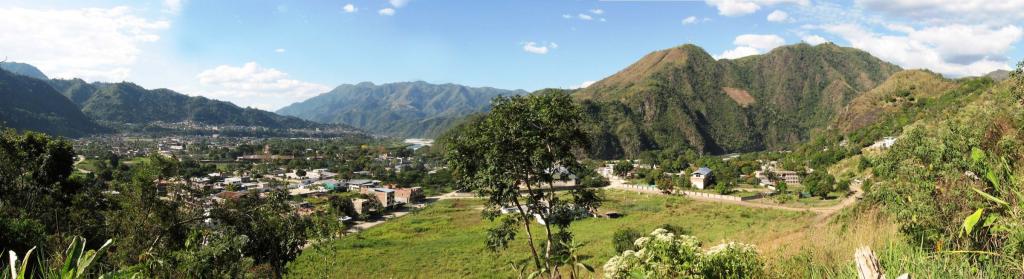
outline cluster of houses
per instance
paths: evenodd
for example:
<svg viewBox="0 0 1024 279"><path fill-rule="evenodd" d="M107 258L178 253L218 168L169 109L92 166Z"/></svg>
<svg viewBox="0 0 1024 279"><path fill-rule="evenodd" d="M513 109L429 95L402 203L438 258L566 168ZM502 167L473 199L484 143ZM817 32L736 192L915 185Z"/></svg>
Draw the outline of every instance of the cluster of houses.
<svg viewBox="0 0 1024 279"><path fill-rule="evenodd" d="M755 178L759 180L759 185L775 191L775 187L780 182L784 182L788 185L799 185L801 182L801 178L798 172L782 169L777 161L770 161L763 164L762 165L760 170L754 172Z"/></svg>

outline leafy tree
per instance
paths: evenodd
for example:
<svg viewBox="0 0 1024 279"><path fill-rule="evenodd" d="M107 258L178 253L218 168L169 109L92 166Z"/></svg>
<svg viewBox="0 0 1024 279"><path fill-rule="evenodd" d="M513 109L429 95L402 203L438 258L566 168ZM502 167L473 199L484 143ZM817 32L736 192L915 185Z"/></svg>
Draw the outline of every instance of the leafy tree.
<svg viewBox="0 0 1024 279"><path fill-rule="evenodd" d="M287 193L280 191L272 191L264 198L254 195L246 195L235 201L231 201L212 214L224 224L231 227L240 235L245 235L248 239L242 251L247 255L252 257L257 265L264 264L269 265L275 278L280 278L284 271L285 264L297 257L306 241L306 228L310 225L308 221L298 216L287 203Z"/></svg>
<svg viewBox="0 0 1024 279"><path fill-rule="evenodd" d="M587 134L581 129L582 111L566 92L555 90L546 90L532 95L496 98L491 113L463 124L449 132L442 140L445 150L445 158L458 184L474 189L478 194L487 198L486 218L500 221L489 231L488 246L495 250L505 248L516 235L515 225L523 227L535 268L551 277L559 277L558 244L570 242L569 225L582 210L593 211L601 202L594 188L576 187L566 196L545 189L552 189L557 175L564 172L580 175L586 173L576 154L583 154L589 145ZM536 245L532 223L535 214L543 223L543 245ZM499 218L498 208L514 207L517 213Z"/></svg>
<svg viewBox="0 0 1024 279"><path fill-rule="evenodd" d="M828 194L834 189L835 179L833 176L822 171L815 171L808 175L807 176L802 183L806 188L809 193L813 196L817 196L823 198L827 198Z"/></svg>
<svg viewBox="0 0 1024 279"><path fill-rule="evenodd" d="M613 247L616 253L621 253L627 250L638 250L635 244L634 245L635 240L645 235L638 230L631 228L619 228L613 235Z"/></svg>
<svg viewBox="0 0 1024 279"><path fill-rule="evenodd" d="M618 162L613 166L613 171L615 175L620 177L624 177L635 168L632 162L627 160L622 160Z"/></svg>
<svg viewBox="0 0 1024 279"><path fill-rule="evenodd" d="M779 181L775 186L776 191L780 194L786 194L788 190L788 184L784 181Z"/></svg>

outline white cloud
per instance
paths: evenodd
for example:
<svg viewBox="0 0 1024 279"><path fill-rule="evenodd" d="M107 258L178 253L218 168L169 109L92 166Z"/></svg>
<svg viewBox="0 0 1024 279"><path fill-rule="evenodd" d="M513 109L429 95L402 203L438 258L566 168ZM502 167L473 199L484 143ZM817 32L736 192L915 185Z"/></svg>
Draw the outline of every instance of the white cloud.
<svg viewBox="0 0 1024 279"><path fill-rule="evenodd" d="M358 8L352 4L350 3L343 6L343 10L347 13L353 13L359 10L358 9Z"/></svg>
<svg viewBox="0 0 1024 279"><path fill-rule="evenodd" d="M801 37L802 41L803 41L811 45L817 45L828 42L828 40L820 36L816 35L809 35Z"/></svg>
<svg viewBox="0 0 1024 279"><path fill-rule="evenodd" d="M572 89L579 89L586 88L592 85L598 81L594 81L592 80L590 81L585 81L578 85L571 88Z"/></svg>
<svg viewBox="0 0 1024 279"><path fill-rule="evenodd" d="M715 57L717 59L734 59L752 55L756 55L785 44L785 40L776 35L745 34L735 37L733 44L737 46L737 47L733 49L724 51L722 54Z"/></svg>
<svg viewBox="0 0 1024 279"><path fill-rule="evenodd" d="M904 34L879 34L854 24L823 25L820 29L837 35L849 42L851 46L864 50L880 58L894 63L906 68L925 68L952 76L981 75L997 69L1008 69L1009 66L1004 55L1022 36L1022 30L1013 25L995 28L978 25L962 25L956 24L928 27L920 29L906 28Z"/></svg>
<svg viewBox="0 0 1024 279"><path fill-rule="evenodd" d="M286 49L282 48L278 48L274 50L277 53L282 53L286 52Z"/></svg>
<svg viewBox="0 0 1024 279"><path fill-rule="evenodd" d="M563 14L562 17L566 19L571 19L573 16L569 14Z"/></svg>
<svg viewBox="0 0 1024 279"><path fill-rule="evenodd" d="M782 45L785 44L785 40L779 36L775 35L744 34L736 37L733 43L739 46L749 46L761 50L769 50Z"/></svg>
<svg viewBox="0 0 1024 279"><path fill-rule="evenodd" d="M746 46L741 46L733 49L724 51L722 54L714 58L719 59L735 59L753 55L756 55L762 53L757 49Z"/></svg>
<svg viewBox="0 0 1024 279"><path fill-rule="evenodd" d="M388 1L393 7L398 8L400 8L405 6L411 1L409 0L390 0Z"/></svg>
<svg viewBox="0 0 1024 279"><path fill-rule="evenodd" d="M177 14L181 11L184 4L184 0L164 0L163 4L164 6L164 12L166 12L172 14Z"/></svg>
<svg viewBox="0 0 1024 279"><path fill-rule="evenodd" d="M196 76L203 89L197 91L198 95L234 102L242 106L252 106L264 109L274 109L282 107L290 103L306 99L327 91L329 87L319 84L290 79L288 74L272 68L265 68L254 62L249 62L239 67L223 65L203 71Z"/></svg>
<svg viewBox="0 0 1024 279"><path fill-rule="evenodd" d="M600 15L604 14L604 10L600 9L593 9L589 11L594 14Z"/></svg>
<svg viewBox="0 0 1024 279"><path fill-rule="evenodd" d="M393 16L395 13L395 9L391 8L383 8L378 11L378 14L384 16Z"/></svg>
<svg viewBox="0 0 1024 279"><path fill-rule="evenodd" d="M126 7L117 7L109 9L76 9L56 10L44 9L0 8L0 25L4 29L0 34L0 50L13 61L18 61L30 63L38 67L51 77L66 78L77 77L92 81L121 81L128 78L144 44L160 40L159 31L169 28L170 23L166 21L154 21L136 15L134 11Z"/></svg>
<svg viewBox="0 0 1024 279"><path fill-rule="evenodd" d="M682 20L682 24L685 25L697 23L698 19L698 18L694 16L690 16L688 17L687 17Z"/></svg>
<svg viewBox="0 0 1024 279"><path fill-rule="evenodd" d="M716 7L718 10L720 15L727 16L740 16L750 14L756 12L763 6L771 6L779 4L789 4L808 5L810 0L705 0L706 4Z"/></svg>
<svg viewBox="0 0 1024 279"><path fill-rule="evenodd" d="M856 5L870 11L880 12L892 16L909 18L921 21L948 23L973 23L1008 24L1024 20L1024 0L997 0L993 1L979 0L961 0L957 1L941 0L855 0Z"/></svg>
<svg viewBox="0 0 1024 279"><path fill-rule="evenodd" d="M533 42L527 42L523 44L523 50L529 53L538 54L547 54L550 50L558 48L558 45L555 43L550 43L546 44Z"/></svg>
<svg viewBox="0 0 1024 279"><path fill-rule="evenodd" d="M592 20L593 18L592 16L585 14L578 14L578 18L582 20Z"/></svg>
<svg viewBox="0 0 1024 279"><path fill-rule="evenodd" d="M790 20L789 14L785 12L780 10L776 10L774 11L768 15L766 19L771 22L784 22Z"/></svg>

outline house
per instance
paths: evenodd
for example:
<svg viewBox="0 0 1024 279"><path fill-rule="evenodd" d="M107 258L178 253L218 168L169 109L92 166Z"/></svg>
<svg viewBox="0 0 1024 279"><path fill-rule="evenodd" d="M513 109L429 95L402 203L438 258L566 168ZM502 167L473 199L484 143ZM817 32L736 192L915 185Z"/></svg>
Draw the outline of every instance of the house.
<svg viewBox="0 0 1024 279"><path fill-rule="evenodd" d="M778 170L771 170L767 171L755 171L755 177L760 181L759 185L767 187L770 186L775 186L778 181L782 181L789 185L798 185L802 182L800 176L796 171ZM774 173L776 177L774 181L769 173Z"/></svg>
<svg viewBox="0 0 1024 279"><path fill-rule="evenodd" d="M366 199L353 199L352 202L353 203L353 207L357 213L357 214L362 215L364 215L368 213L370 208L368 208L369 206L368 202L369 203L370 201Z"/></svg>
<svg viewBox="0 0 1024 279"><path fill-rule="evenodd" d="M701 167L690 175L690 182L693 187L700 189L705 189L708 185L712 185L713 179L712 170L706 167Z"/></svg>
<svg viewBox="0 0 1024 279"><path fill-rule="evenodd" d="M395 201L398 203L402 203L409 204L421 201L425 198L422 191L422 187L414 187L410 188L398 188L394 189L395 193Z"/></svg>
<svg viewBox="0 0 1024 279"><path fill-rule="evenodd" d="M397 204L395 198L395 190L391 189L383 188L361 188L360 191L361 194L368 194L374 196L385 208L389 208Z"/></svg>
<svg viewBox="0 0 1024 279"><path fill-rule="evenodd" d="M348 187L350 191L359 192L364 188L371 188L378 187L380 182L376 180L362 179L349 179L351 180L346 180L342 183Z"/></svg>
<svg viewBox="0 0 1024 279"><path fill-rule="evenodd" d="M344 191L348 189L343 185L343 184L338 181L334 179L327 179L329 180L325 180L318 182L322 184L325 189L333 191Z"/></svg>
<svg viewBox="0 0 1024 279"><path fill-rule="evenodd" d="M892 137L886 137L881 140L877 141L867 148L870 149L882 150L890 148L896 143L896 138Z"/></svg>

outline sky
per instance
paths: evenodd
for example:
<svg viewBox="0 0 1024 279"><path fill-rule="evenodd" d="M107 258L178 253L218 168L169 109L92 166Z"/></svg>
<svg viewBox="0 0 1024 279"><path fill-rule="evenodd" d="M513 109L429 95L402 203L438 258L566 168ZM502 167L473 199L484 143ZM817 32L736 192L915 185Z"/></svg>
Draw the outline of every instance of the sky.
<svg viewBox="0 0 1024 279"><path fill-rule="evenodd" d="M953 78L987 73L999 69L1011 69L1024 55L1020 46L1024 30L1024 0L861 0L839 1L789 0L347 0L316 1L256 0L237 1L163 0L137 1L101 0L0 0L0 55L10 61L32 63L52 78L81 78L88 81L118 82L130 81L148 88L167 88L190 95L234 102L239 105L272 110L324 93L341 84L421 81L512 89L579 88L616 73L649 52L685 44L697 44L717 59L731 59L764 53L778 46L803 42L814 44L827 42L859 48L904 68L925 68Z"/></svg>

